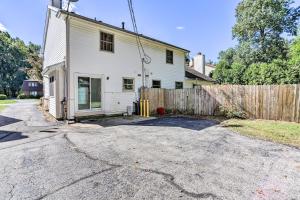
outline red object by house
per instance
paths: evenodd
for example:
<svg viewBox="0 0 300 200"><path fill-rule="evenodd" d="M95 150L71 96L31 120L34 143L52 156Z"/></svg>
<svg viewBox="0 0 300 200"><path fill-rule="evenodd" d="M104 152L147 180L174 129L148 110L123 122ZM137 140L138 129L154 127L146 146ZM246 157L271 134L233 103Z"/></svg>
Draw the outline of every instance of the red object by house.
<svg viewBox="0 0 300 200"><path fill-rule="evenodd" d="M164 115L165 115L165 108L161 107L157 108L157 114L161 116Z"/></svg>

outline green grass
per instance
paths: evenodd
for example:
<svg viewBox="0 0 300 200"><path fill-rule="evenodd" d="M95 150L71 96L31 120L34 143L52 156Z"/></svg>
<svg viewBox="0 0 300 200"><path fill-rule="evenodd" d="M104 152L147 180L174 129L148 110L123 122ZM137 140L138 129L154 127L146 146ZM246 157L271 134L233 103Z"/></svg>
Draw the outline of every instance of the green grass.
<svg viewBox="0 0 300 200"><path fill-rule="evenodd" d="M300 124L289 122L274 121L262 120L246 120L230 119L232 120L223 121L221 124L225 127L241 134L244 135L275 142L289 145L293 146L300 147Z"/></svg>
<svg viewBox="0 0 300 200"><path fill-rule="evenodd" d="M16 103L16 100L0 100L0 105L3 104L11 104Z"/></svg>

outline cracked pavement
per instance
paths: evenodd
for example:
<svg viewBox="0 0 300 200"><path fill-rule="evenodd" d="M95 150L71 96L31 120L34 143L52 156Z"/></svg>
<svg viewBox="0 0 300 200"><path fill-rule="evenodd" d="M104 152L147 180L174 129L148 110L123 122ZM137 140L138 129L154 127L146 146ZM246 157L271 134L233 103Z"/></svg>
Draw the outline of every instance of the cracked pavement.
<svg viewBox="0 0 300 200"><path fill-rule="evenodd" d="M125 120L117 118L66 125L46 121L42 113L37 110L35 101L28 101L24 100L10 106L0 114L0 199L120 199L247 199L276 199L285 200L300 199L300 150L291 147L241 136L219 126L212 121L191 119L182 117L174 118L151 119L144 121Z"/></svg>

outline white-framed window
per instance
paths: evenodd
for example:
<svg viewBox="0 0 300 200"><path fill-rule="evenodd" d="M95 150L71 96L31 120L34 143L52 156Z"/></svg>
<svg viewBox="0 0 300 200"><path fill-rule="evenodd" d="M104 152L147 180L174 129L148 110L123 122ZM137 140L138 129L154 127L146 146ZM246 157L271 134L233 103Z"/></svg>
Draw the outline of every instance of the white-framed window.
<svg viewBox="0 0 300 200"><path fill-rule="evenodd" d="M123 87L123 91L133 91L135 90L134 86L135 88L134 82L134 78L123 78L122 85L123 83L122 89Z"/></svg>
<svg viewBox="0 0 300 200"><path fill-rule="evenodd" d="M114 35L112 34L106 33L101 31L100 34L100 50L103 51L114 52Z"/></svg>
<svg viewBox="0 0 300 200"><path fill-rule="evenodd" d="M100 78L96 78L84 76L79 76L78 79L78 92L77 96L78 102L78 110L88 110L101 109L101 80Z"/></svg>
<svg viewBox="0 0 300 200"><path fill-rule="evenodd" d="M37 82L29 82L28 85L30 87L37 87L38 86Z"/></svg>
<svg viewBox="0 0 300 200"><path fill-rule="evenodd" d="M173 64L173 51L170 50L166 50L166 63L171 64Z"/></svg>
<svg viewBox="0 0 300 200"><path fill-rule="evenodd" d="M37 96L37 91L30 91L30 96Z"/></svg>
<svg viewBox="0 0 300 200"><path fill-rule="evenodd" d="M161 88L161 81L159 80L152 80L152 88Z"/></svg>

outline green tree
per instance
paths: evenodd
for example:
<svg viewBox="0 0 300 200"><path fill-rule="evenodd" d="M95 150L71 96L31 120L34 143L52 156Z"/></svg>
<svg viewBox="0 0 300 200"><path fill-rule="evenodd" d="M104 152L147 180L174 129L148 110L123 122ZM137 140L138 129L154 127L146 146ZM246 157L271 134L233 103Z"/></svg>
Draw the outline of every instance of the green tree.
<svg viewBox="0 0 300 200"><path fill-rule="evenodd" d="M30 42L29 41L28 50L28 59L27 59L31 67L30 68L27 72L28 75L30 79L37 80L42 80L42 74L41 76L42 68L42 60L40 56L40 54L41 46L39 45L34 44Z"/></svg>
<svg viewBox="0 0 300 200"><path fill-rule="evenodd" d="M289 56L295 57L294 60L298 60L296 55L299 55L300 48L297 49L297 44L293 43L292 50L289 50L289 42L282 35L295 35L297 32L298 21L300 14L300 7L292 8L293 0L242 0L238 5L236 9L236 23L233 28L233 36L238 42L237 46L221 52L219 58L219 62L212 77L219 83L244 84L262 84L285 83L294 83L299 76L297 64L292 65L288 62ZM291 72L293 76L288 77Z"/></svg>
<svg viewBox="0 0 300 200"><path fill-rule="evenodd" d="M28 76L27 72L33 69L39 69L35 72L36 74L40 73L41 60L38 55L39 46L35 45L31 43L27 46L21 39L17 38L12 38L9 33L0 31L0 92L5 94L8 96L16 96L21 87L23 82Z"/></svg>
<svg viewBox="0 0 300 200"><path fill-rule="evenodd" d="M297 31L297 20L299 16L299 7L295 8L291 7L291 3L295 3L291 0L242 0L238 5L236 9L236 23L233 28L233 37L239 39L237 40L241 43L245 42L250 43L251 47L259 53L258 56L260 62L272 62L272 60L277 58L286 59L287 57L287 42L282 38L282 34L285 33L293 35L296 35Z"/></svg>
<svg viewBox="0 0 300 200"><path fill-rule="evenodd" d="M287 71L286 80L287 83L296 84L300 83L300 37L298 36L293 42L291 45L290 51L290 55L289 68Z"/></svg>

